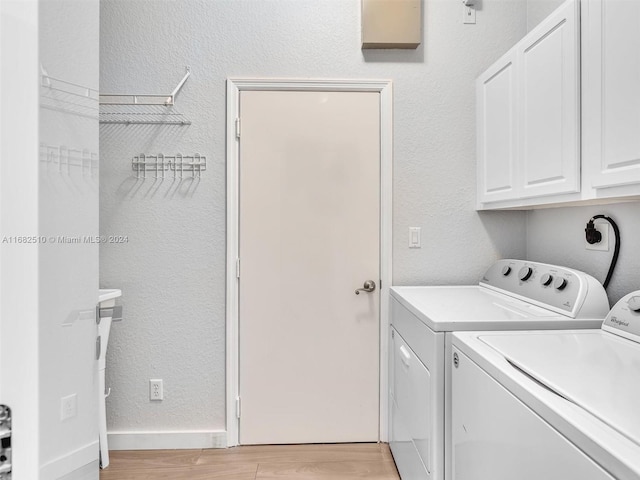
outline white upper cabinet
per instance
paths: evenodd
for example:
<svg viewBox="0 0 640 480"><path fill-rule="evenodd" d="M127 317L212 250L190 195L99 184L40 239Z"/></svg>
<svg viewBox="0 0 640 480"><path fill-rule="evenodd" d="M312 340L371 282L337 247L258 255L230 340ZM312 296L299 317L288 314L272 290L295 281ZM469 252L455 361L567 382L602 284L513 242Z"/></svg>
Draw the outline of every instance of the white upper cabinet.
<svg viewBox="0 0 640 480"><path fill-rule="evenodd" d="M481 76L477 82L477 104L478 150L480 165L478 172L478 193L481 202L489 202L513 198L517 196L516 188L517 128L516 92L517 88L516 80L515 51L510 51Z"/></svg>
<svg viewBox="0 0 640 480"><path fill-rule="evenodd" d="M478 196L479 208L492 208L506 206L519 206L535 203L535 198L580 192L580 47L579 4L578 0L568 0L504 56L479 77L476 84L477 102L478 182Z"/></svg>
<svg viewBox="0 0 640 480"><path fill-rule="evenodd" d="M518 85L519 141L519 163L521 167L521 197L542 196L578 192L580 188L580 69L579 2L574 0L564 4L529 34L516 46L518 66L520 73Z"/></svg>
<svg viewBox="0 0 640 480"><path fill-rule="evenodd" d="M594 189L594 197L609 197L615 195L640 194L640 139L640 0L583 0L583 42L584 48L583 69L583 161L585 172L589 176L585 180L585 187ZM622 191L610 187L625 187L633 184L637 187Z"/></svg>

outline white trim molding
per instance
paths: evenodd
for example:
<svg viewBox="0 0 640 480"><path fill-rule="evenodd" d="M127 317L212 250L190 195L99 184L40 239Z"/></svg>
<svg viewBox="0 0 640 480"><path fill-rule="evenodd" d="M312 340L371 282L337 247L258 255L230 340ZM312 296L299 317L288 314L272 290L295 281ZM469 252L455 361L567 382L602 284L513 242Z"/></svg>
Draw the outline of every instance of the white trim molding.
<svg viewBox="0 0 640 480"><path fill-rule="evenodd" d="M98 451L98 440L86 445L51 461L41 467L40 472L40 478L47 479L58 479L65 478L70 472L74 473L85 468L90 465L97 465Z"/></svg>
<svg viewBox="0 0 640 480"><path fill-rule="evenodd" d="M163 431L141 432L108 432L108 444L110 450L145 450L168 449L196 449L227 448L227 432L223 430L216 431Z"/></svg>
<svg viewBox="0 0 640 480"><path fill-rule="evenodd" d="M388 441L388 342L390 321L389 316L389 290L392 280L392 232L393 140L393 97L392 82L388 80L261 79L229 78L227 82L226 128L227 214L226 234L227 246L226 281L226 417L227 434L226 447L239 445L239 424L236 412L236 400L239 394L239 352L238 279L236 273L236 264L239 254L238 233L239 209L239 140L236 135L236 120L239 116L240 91L329 91L352 92L378 92L380 96L380 166L381 170L380 269L381 286L380 291L380 417L379 441Z"/></svg>

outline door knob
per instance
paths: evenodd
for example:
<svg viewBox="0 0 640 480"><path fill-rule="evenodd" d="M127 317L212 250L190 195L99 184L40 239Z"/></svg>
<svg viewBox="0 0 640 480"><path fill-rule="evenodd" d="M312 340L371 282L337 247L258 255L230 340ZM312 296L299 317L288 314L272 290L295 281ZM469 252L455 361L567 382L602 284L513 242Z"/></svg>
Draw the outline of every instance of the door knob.
<svg viewBox="0 0 640 480"><path fill-rule="evenodd" d="M376 286L375 282L372 280L368 280L364 282L363 288L358 288L360 289L355 290L355 294L358 295L360 294L360 291L371 292L375 290Z"/></svg>

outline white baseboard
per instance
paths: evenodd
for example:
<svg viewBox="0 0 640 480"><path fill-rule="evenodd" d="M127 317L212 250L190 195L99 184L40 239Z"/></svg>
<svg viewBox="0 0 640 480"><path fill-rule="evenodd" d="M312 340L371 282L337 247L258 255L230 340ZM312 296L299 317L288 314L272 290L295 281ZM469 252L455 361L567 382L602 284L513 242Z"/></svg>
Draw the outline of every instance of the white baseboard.
<svg viewBox="0 0 640 480"><path fill-rule="evenodd" d="M58 478L58 480L99 480L100 471L99 460L95 460L95 461L80 468L63 476Z"/></svg>
<svg viewBox="0 0 640 480"><path fill-rule="evenodd" d="M97 471L94 467L98 465L98 458L99 454L98 445L97 440L64 456L49 462L42 466L40 470L40 478L47 479L80 479L97 478ZM87 476L87 469L94 472L94 477ZM95 466L89 467L91 465Z"/></svg>
<svg viewBox="0 0 640 480"><path fill-rule="evenodd" d="M145 450L168 449L191 449L214 448L227 448L227 434L225 430L217 431L169 431L147 432L108 432L108 442L109 450Z"/></svg>

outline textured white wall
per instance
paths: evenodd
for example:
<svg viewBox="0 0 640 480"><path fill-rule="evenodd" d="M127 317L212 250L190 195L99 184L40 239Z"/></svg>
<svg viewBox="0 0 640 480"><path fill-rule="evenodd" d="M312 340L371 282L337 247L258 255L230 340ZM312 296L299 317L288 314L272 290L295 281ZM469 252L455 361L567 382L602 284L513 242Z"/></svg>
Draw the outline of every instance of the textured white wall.
<svg viewBox="0 0 640 480"><path fill-rule="evenodd" d="M531 31L535 27L566 0L527 0L527 31Z"/></svg>
<svg viewBox="0 0 640 480"><path fill-rule="evenodd" d="M113 390L108 404L110 431L224 430L225 212L225 79L232 76L259 77L389 78L394 81L394 280L396 284L476 283L483 269L498 257L522 257L525 253L525 213L511 212L477 214L474 210L475 186L475 109L474 78L523 36L526 30L526 5L524 0L484 0L475 26L462 25L462 4L451 0L427 0L424 4L424 40L420 49L407 51L360 51L359 0L196 0L162 1L101 0L101 91L163 92L173 88L181 76L184 64L194 69L175 107L194 123L189 127L101 125L101 234L128 234L129 244L101 246L101 286L122 287L127 321L114 326L108 360L108 381ZM208 156L209 165L200 182L137 181L131 177L131 156L141 153L200 153ZM161 403L148 402L148 378L164 378L166 399ZM422 226L424 247L419 250L408 250L408 226Z"/></svg>

